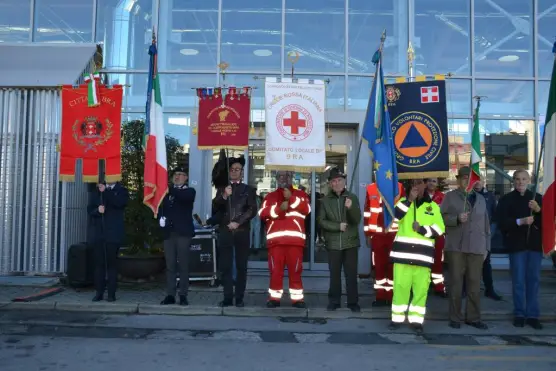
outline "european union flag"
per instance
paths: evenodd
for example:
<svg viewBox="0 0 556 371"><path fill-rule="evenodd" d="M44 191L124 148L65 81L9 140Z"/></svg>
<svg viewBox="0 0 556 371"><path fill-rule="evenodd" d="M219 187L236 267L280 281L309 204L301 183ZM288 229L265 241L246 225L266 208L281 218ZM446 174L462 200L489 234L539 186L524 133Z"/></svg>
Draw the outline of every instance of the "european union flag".
<svg viewBox="0 0 556 371"><path fill-rule="evenodd" d="M392 136L391 123L386 101L383 70L382 69L382 51L380 48L373 57L373 63L376 64L376 71L367 110L366 117L362 133L362 137L367 143L373 157L373 169L375 173L375 181L382 199L384 223L385 228L390 227L394 219L394 204L399 192L398 187L398 178L395 154L395 149Z"/></svg>

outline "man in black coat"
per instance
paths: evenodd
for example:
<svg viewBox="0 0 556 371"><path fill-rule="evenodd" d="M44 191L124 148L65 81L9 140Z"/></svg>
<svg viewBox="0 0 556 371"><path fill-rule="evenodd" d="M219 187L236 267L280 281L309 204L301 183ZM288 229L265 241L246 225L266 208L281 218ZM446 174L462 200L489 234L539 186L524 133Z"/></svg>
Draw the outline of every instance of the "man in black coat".
<svg viewBox="0 0 556 371"><path fill-rule="evenodd" d="M94 247L94 260L95 266L94 283L96 291L93 301L99 301L103 300L104 292L106 288L108 294L107 301L112 302L116 300L115 295L117 287L117 260L118 252L124 241L125 236L124 213L129 197L128 190L119 183L106 184L102 183L97 185L96 190L90 195L87 209L88 213L91 217L92 236L91 241Z"/></svg>
<svg viewBox="0 0 556 371"><path fill-rule="evenodd" d="M234 282L232 274L235 248L235 259L237 274L235 282L235 306L244 307L244 294L246 286L248 260L250 245L250 221L257 213L256 193L255 189L241 182L243 175L243 168L245 164L245 158L229 158L229 178L232 184L219 191L213 201L213 215L206 223L218 226L218 257L224 294L224 299L219 305L225 307L233 305L234 291Z"/></svg>
<svg viewBox="0 0 556 371"><path fill-rule="evenodd" d="M162 204L159 221L164 233L164 250L166 263L167 295L161 303L162 305L175 304L177 272L177 267L179 266L180 285L179 286L180 305L188 306L189 270L189 253L191 242L195 232L192 214L196 193L195 189L187 186L188 175L186 169L179 167L173 171L173 184L170 185L169 192L165 197Z"/></svg>

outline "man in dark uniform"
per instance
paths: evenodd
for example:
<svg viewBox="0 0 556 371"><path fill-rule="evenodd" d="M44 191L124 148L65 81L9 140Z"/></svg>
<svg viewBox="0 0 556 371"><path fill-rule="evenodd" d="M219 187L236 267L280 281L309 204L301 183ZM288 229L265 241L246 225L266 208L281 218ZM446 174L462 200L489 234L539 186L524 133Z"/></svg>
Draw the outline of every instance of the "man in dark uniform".
<svg viewBox="0 0 556 371"><path fill-rule="evenodd" d="M92 241L94 248L94 260L95 266L94 283L96 291L93 301L99 301L103 300L104 291L107 289L107 301L112 302L116 300L115 294L117 287L117 260L118 252L124 240L125 235L124 214L124 210L127 204L129 197L128 190L119 183L112 183L107 185L103 183L97 185L97 189L90 195L87 211L91 217L92 231Z"/></svg>
<svg viewBox="0 0 556 371"><path fill-rule="evenodd" d="M250 222L257 212L256 193L254 188L242 183L243 170L245 158L229 158L229 178L232 184L219 191L213 201L213 215L206 223L218 226L218 257L224 294L223 300L219 306L227 307L233 305L234 291L234 282L232 274L235 249L235 261L237 273L235 284L235 306L243 307L247 276L247 268L250 244Z"/></svg>
<svg viewBox="0 0 556 371"><path fill-rule="evenodd" d="M192 239L195 234L192 214L196 193L195 189L188 187L186 184L188 177L187 171L183 167L178 167L173 172L173 183L169 187L169 192L165 197L162 204L159 221L164 233L164 251L166 263L167 295L161 303L162 305L175 304L176 286L176 278L177 266L179 266L180 277L179 304L185 306L189 304L187 299L189 284L189 252Z"/></svg>

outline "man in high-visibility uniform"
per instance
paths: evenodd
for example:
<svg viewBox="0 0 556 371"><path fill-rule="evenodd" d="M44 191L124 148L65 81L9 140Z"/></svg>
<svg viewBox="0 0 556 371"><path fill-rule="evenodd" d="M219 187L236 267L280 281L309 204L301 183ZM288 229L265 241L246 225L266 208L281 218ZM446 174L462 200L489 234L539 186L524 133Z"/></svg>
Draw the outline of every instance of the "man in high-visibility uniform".
<svg viewBox="0 0 556 371"><path fill-rule="evenodd" d="M372 258L371 262L375 273L375 277L374 288L376 296L372 306L376 307L385 306L390 306L392 301L393 287L393 267L389 257L395 236L398 230L398 220L394 218L394 221L387 231L384 225L382 200L375 182L367 186L364 210L364 232L370 243L372 251ZM404 196L403 184L398 183L399 193L398 197L395 201Z"/></svg>
<svg viewBox="0 0 556 371"><path fill-rule="evenodd" d="M423 326L426 309L426 303L431 277L431 268L434 262L434 243L436 237L444 235L445 228L439 205L431 200L429 195L425 191L425 183L421 178L410 181L407 193L407 198L401 198L396 205L395 210L396 217L399 221L399 229L394 242L390 256L394 264L394 291L392 305L392 316L391 329L396 329L405 321L406 315L411 326L419 334L423 332ZM413 297L410 303L410 295L413 291Z"/></svg>
<svg viewBox="0 0 556 371"><path fill-rule="evenodd" d="M443 270L444 254L445 236L443 235L436 238L435 243L435 250L434 263L431 270L431 278L435 294L440 297L447 298L448 296L445 287ZM439 178L427 178L426 183L427 193L433 202L440 206L444 198L445 194L438 189L439 183Z"/></svg>
<svg viewBox="0 0 556 371"><path fill-rule="evenodd" d="M265 223L270 275L269 296L267 303L267 308L274 308L280 306L280 302L283 292L284 267L287 266L289 279L289 292L292 306L298 308L306 308L301 275L303 268L303 254L306 243L305 220L311 209L308 196L305 192L292 188L292 182L293 172L279 171L276 178L278 186L276 190L266 195L259 211L259 216Z"/></svg>

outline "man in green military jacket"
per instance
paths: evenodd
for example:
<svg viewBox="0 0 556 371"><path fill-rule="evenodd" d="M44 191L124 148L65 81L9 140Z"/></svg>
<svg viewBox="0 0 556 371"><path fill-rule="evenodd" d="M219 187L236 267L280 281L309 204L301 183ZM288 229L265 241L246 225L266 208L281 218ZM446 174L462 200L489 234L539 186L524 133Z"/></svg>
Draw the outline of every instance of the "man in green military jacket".
<svg viewBox="0 0 556 371"><path fill-rule="evenodd" d="M318 216L318 222L322 230L328 255L330 275L329 292L329 304L327 309L331 311L341 307L342 284L341 279L342 266L346 277L347 305L353 312L359 312L357 279L358 267L358 250L360 246L359 231L359 225L362 215L358 199L356 195L346 190L346 175L335 168L330 171L329 180L330 190L326 196L322 198Z"/></svg>

